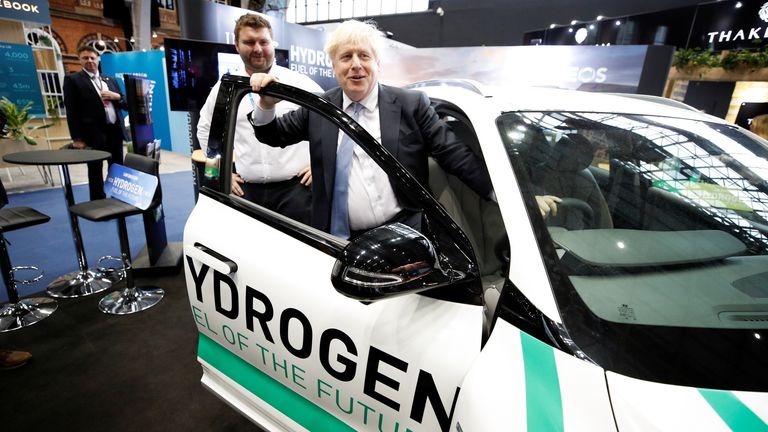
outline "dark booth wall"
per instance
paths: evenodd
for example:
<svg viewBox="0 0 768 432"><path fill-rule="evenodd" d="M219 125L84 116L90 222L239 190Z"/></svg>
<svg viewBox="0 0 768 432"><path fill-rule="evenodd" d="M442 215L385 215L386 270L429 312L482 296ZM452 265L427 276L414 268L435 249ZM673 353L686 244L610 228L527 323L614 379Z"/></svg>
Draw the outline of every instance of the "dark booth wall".
<svg viewBox="0 0 768 432"><path fill-rule="evenodd" d="M701 0L627 0L610 2L605 0L580 0L574 1L558 0L442 0L433 2L435 8L440 5L445 12L442 17L433 12L402 15L372 17L379 25L381 29L392 32L395 40L418 47L500 46L519 45L523 43L524 32L548 27L552 23L564 25L575 19L583 21L593 21L599 14L607 17L629 15L663 10L699 4Z"/></svg>

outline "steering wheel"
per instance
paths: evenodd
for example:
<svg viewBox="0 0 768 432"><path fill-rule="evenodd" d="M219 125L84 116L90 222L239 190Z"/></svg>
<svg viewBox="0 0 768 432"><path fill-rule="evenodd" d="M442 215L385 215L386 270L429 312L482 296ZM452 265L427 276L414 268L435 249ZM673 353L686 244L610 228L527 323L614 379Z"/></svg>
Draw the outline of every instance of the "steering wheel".
<svg viewBox="0 0 768 432"><path fill-rule="evenodd" d="M553 225L562 226L569 230L580 230L593 228L595 220L594 215L594 211L590 205L581 199L567 197L561 199L561 202L557 204L557 216L549 215L548 225Z"/></svg>

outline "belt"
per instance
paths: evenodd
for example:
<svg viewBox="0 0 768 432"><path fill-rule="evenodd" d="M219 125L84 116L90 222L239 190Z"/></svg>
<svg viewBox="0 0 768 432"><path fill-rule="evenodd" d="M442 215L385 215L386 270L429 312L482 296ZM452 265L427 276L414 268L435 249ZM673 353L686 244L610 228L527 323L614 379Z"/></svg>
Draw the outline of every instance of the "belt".
<svg viewBox="0 0 768 432"><path fill-rule="evenodd" d="M299 177L293 177L286 180L281 181L269 182L251 182L247 181L243 184L254 186L258 186L266 188L275 187L275 188L283 186L287 184L294 183L299 181Z"/></svg>

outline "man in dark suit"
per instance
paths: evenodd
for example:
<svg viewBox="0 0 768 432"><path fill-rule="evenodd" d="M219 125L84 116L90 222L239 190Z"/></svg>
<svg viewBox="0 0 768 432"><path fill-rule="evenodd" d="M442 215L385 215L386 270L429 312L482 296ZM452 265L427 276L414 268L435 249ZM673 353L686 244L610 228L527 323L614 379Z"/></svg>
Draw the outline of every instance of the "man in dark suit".
<svg viewBox="0 0 768 432"><path fill-rule="evenodd" d="M64 78L63 92L67 115L67 121L74 148L79 149L90 148L109 152L111 156L109 164L115 163L122 164L123 158L123 130L120 109L127 109L127 105L118 85L114 78L100 74L99 69L100 58L98 52L90 46L81 46L77 52L83 69L79 72L68 75ZM105 198L103 183L102 162L88 163L88 171L90 198L92 200Z"/></svg>
<svg viewBox="0 0 768 432"><path fill-rule="evenodd" d="M351 115L424 185L428 184L428 156L432 156L445 171L455 175L482 197L492 198L492 186L484 165L438 116L424 93L380 85L378 79L381 45L381 34L372 24L351 20L343 23L335 30L326 47L339 86L325 93L324 97ZM385 223L398 221L420 230L421 216L419 209L409 207L388 176L370 157L330 123L317 114L302 108L277 118L274 114L275 98L261 97L251 116L257 140L275 146L287 146L303 140L309 140L313 184L312 226L344 238ZM250 82L255 92L276 79L273 75L252 74Z"/></svg>

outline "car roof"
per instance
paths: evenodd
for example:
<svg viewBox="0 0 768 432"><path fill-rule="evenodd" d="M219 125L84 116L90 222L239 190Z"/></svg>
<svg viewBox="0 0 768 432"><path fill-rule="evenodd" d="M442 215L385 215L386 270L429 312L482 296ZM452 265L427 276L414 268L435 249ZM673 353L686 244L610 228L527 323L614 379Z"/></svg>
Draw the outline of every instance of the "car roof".
<svg viewBox="0 0 768 432"><path fill-rule="evenodd" d="M493 87L469 80L432 80L412 84L406 87L423 91L431 97L452 102L463 109L482 99L499 113L523 111L547 111L590 112L663 116L727 124L724 120L696 110L680 102L656 96L612 93L601 93L541 87Z"/></svg>

